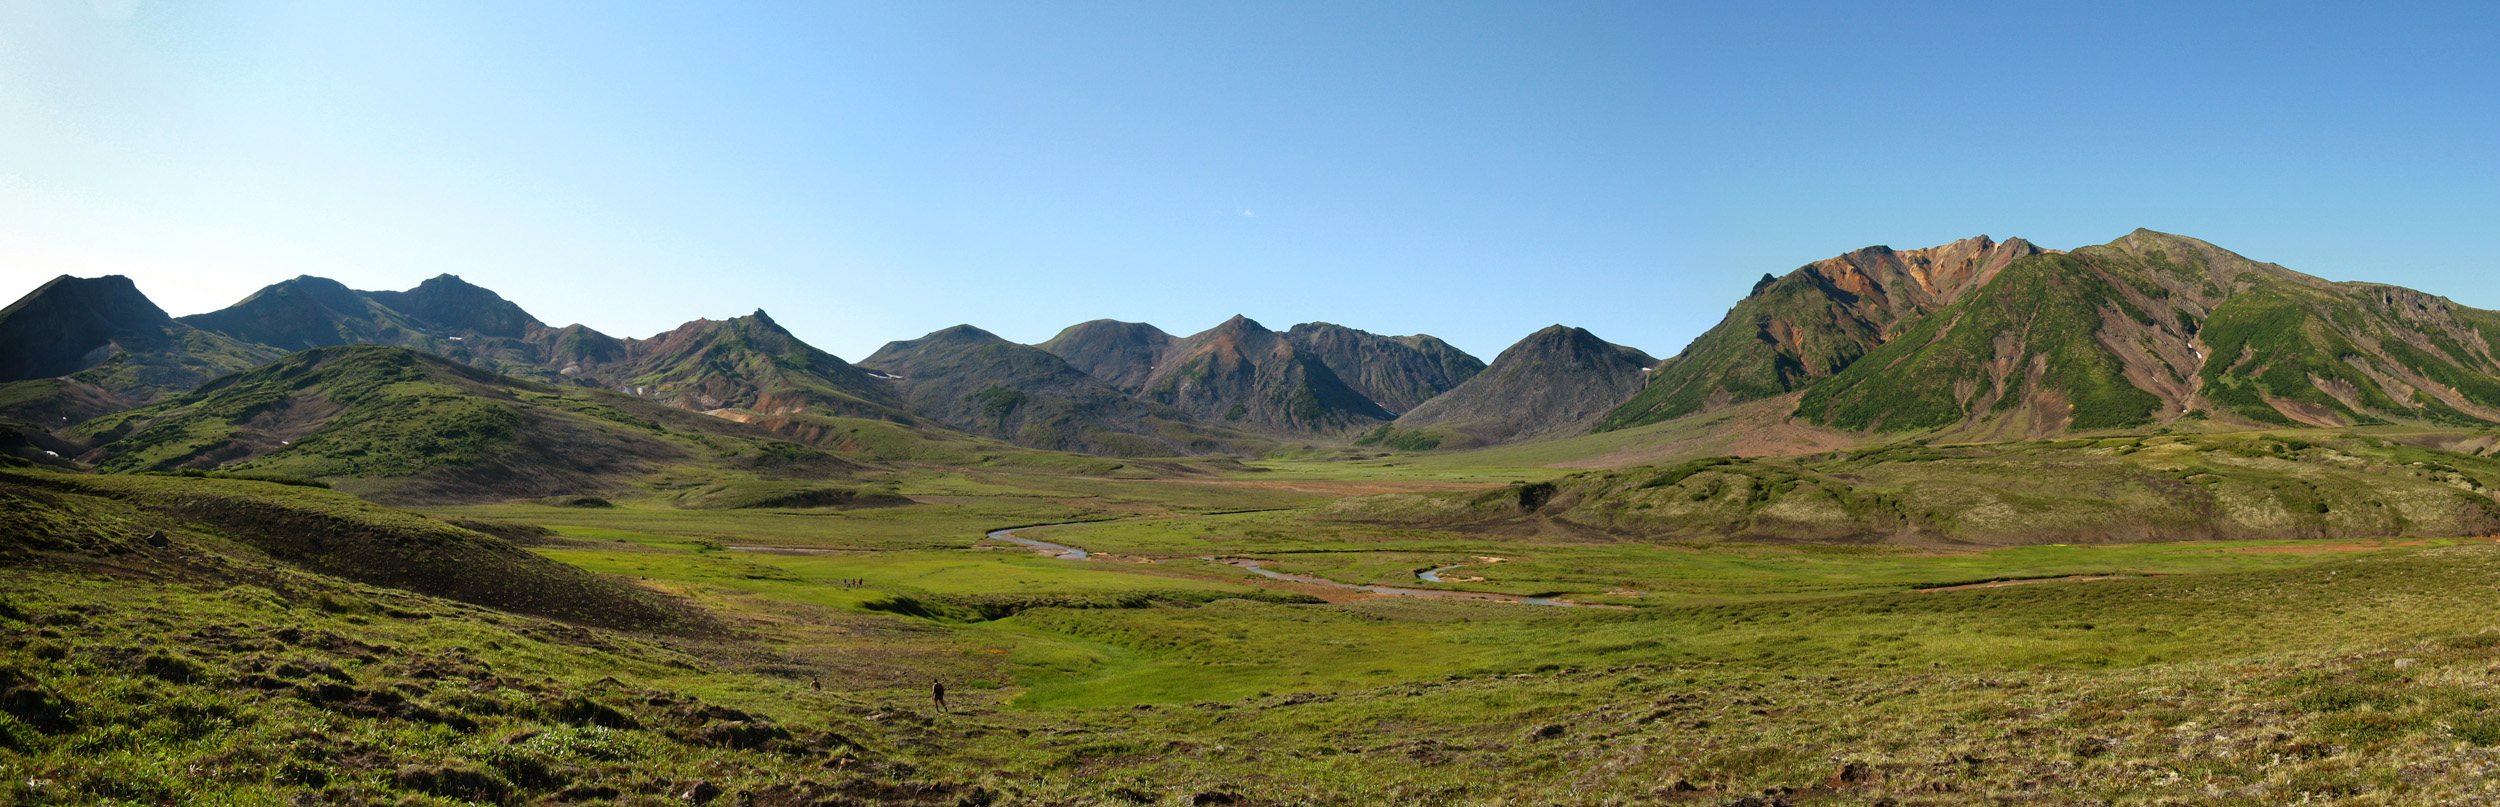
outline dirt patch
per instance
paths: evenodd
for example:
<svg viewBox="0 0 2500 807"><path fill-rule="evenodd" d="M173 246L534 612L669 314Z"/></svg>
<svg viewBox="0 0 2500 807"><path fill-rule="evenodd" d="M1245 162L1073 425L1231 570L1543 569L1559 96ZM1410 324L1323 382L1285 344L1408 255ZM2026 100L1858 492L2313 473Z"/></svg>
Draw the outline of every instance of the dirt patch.
<svg viewBox="0 0 2500 807"><path fill-rule="evenodd" d="M2219 551L2237 554L2276 554L2309 555L2353 553L2376 551L2385 549L2426 546L2432 543L2428 538L2411 540L2345 541L2324 541L2290 545L2230 548ZM2480 536L2460 540L2481 543L2500 543L2500 536Z"/></svg>
<svg viewBox="0 0 2500 807"><path fill-rule="evenodd" d="M1162 480L1167 484L1204 485L1352 496L1381 494L1481 490L1503 487L1504 483L1483 483L1416 480L1314 480L1274 479L1224 479L1220 480Z"/></svg>
<svg viewBox="0 0 2500 807"><path fill-rule="evenodd" d="M1932 588L1917 589L1917 591L1933 593L2027 585L2066 582L2081 582L2132 579L2130 575L2076 575L2074 576L1992 581Z"/></svg>
<svg viewBox="0 0 2500 807"><path fill-rule="evenodd" d="M1718 416L1720 421L1700 426L1694 436L1623 448L1597 457L1555 464L1564 468L1609 469L1670 462L1702 456L1788 456L1851 448L1867 442L1865 436L1799 424L1789 418L1803 392L1799 392L1742 404L1730 409L1688 417Z"/></svg>

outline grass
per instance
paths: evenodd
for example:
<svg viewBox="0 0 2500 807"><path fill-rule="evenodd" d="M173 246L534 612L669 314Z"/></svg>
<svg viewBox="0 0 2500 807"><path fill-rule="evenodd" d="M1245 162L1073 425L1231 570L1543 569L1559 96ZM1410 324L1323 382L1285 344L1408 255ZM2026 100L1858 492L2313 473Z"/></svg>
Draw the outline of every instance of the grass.
<svg viewBox="0 0 2500 807"><path fill-rule="evenodd" d="M2479 454L2414 445L2455 445L2478 438L2471 434L2387 428L2377 429L2133 437L1953 446L1905 444L1787 458L1705 459L1679 466L1632 468L1515 484L1501 492L1396 494L1343 500L1320 512L1333 519L1487 531L1541 524L1594 536L1637 535L1644 539L1887 542L2064 543L2227 538L2439 537L2500 531L2500 510L2486 492L2500 485L2500 463Z"/></svg>
<svg viewBox="0 0 2500 807"><path fill-rule="evenodd" d="M512 503L391 511L330 491L239 479L69 476L27 471L0 523L0 692L0 758L1 801L279 803L299 797L425 804L557 802L679 803L698 778L755 803L1307 803L1586 804L1777 799L1796 804L2024 802L2441 804L2475 792L2497 730L2499 546L2462 536L2001 546L1766 544L1502 523L1373 523L1340 518L1345 494L1385 487L1426 491L1386 495L1555 502L1580 490L1688 494L1718 474L1889 490L1935 489L1950 477L2178 468L2330 504L2417 487L2469 492L2500 482L2487 458L2422 446L2456 438L2391 428L1979 446L1904 445L1785 461L1709 461L1574 480L1555 470L1304 457L1218 478L1071 476L1006 467L915 469L882 486L918 503L873 509L681 508L671 496L701 494L721 477L696 473L605 509ZM702 614L717 628L584 628L340 576L252 527L319 516L468 547L453 558L530 558ZM1416 583L1415 570L1466 562L1444 586L1632 605L1617 612L1349 594L1258 579L1205 557L1246 557L1348 583ZM1116 557L1067 562L981 540L990 528L1085 521L1019 533ZM1985 580L2117 573L2126 579L1938 592L1915 589ZM204 519L182 501L242 501L255 520ZM949 684L957 712L932 715L924 693L932 678ZM133 540L161 524L184 550L170 554ZM832 550L751 553L731 545Z"/></svg>

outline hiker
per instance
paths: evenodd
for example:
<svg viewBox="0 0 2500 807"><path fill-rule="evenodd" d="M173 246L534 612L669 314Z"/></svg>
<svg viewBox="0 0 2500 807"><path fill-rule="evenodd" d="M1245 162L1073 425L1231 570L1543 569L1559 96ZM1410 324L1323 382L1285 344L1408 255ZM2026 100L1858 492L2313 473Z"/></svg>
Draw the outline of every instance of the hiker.
<svg viewBox="0 0 2500 807"><path fill-rule="evenodd" d="M946 689L941 681L933 681L932 695L937 710L944 714L948 711L945 699Z"/></svg>

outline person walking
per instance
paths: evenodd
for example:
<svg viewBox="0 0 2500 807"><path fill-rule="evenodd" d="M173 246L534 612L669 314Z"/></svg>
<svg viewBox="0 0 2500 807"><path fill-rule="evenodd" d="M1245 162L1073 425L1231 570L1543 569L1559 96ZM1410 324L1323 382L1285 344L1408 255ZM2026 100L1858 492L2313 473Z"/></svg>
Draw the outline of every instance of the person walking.
<svg viewBox="0 0 2500 807"><path fill-rule="evenodd" d="M942 681L933 681L932 692L933 700L938 711L944 713L948 712L946 701L946 689Z"/></svg>

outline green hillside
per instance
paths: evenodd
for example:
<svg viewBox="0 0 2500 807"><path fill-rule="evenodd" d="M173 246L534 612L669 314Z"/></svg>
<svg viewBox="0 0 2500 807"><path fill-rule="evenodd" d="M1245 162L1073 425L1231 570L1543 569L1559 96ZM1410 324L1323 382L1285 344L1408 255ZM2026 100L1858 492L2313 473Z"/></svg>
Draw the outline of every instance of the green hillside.
<svg viewBox="0 0 2500 807"><path fill-rule="evenodd" d="M707 469L706 474L823 477L861 469L861 462L771 438L736 424L611 393L521 381L406 349L351 345L305 351L157 405L88 421L76 433L95 443L97 468L113 472L209 469L256 471L334 480L366 496L408 499L528 498L629 491L635 481L681 465Z"/></svg>
<svg viewBox="0 0 2500 807"><path fill-rule="evenodd" d="M1983 236L1927 249L1895 251L1887 247L1871 247L1805 266L1776 279L1769 275L1719 323L1676 356L1658 365L1645 388L1610 412L1595 427L1601 432L1660 422L1711 409L1782 395L1836 374L1899 333L1908 324L1989 283L2010 261L2042 253L2039 248L2019 238L2000 243Z"/></svg>
<svg viewBox="0 0 2500 807"><path fill-rule="evenodd" d="M2135 437L1973 445L1906 444L1784 458L1709 457L1675 464L1583 473L1481 493L1390 494L1344 499L1319 512L1322 517L1347 521L1452 526L1498 534L1533 534L1549 528L1638 541L1756 541L1981 545L2256 539L2417 539L2500 532L2500 461L2485 456L2496 442L2491 435L2390 430Z"/></svg>

